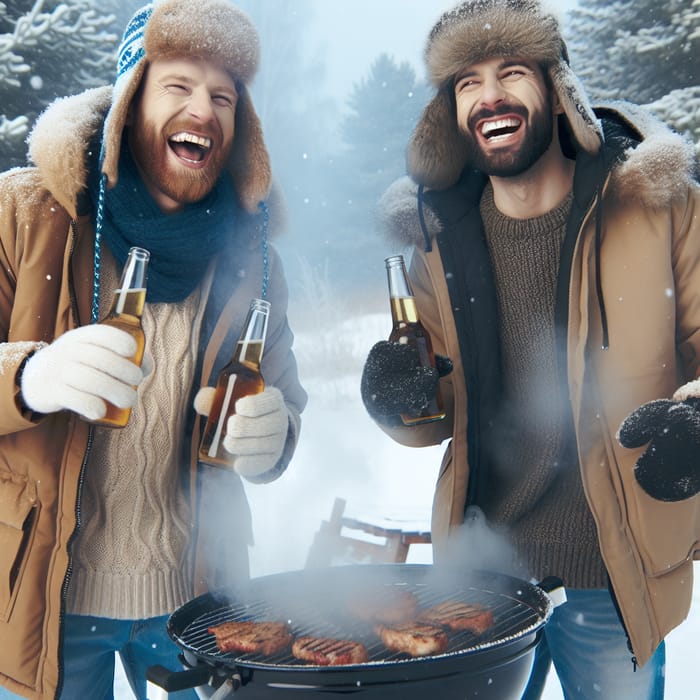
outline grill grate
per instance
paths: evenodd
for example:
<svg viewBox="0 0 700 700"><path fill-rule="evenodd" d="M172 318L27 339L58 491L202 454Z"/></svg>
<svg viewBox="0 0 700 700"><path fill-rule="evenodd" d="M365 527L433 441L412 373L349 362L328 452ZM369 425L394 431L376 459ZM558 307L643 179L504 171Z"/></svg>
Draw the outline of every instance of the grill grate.
<svg viewBox="0 0 700 700"><path fill-rule="evenodd" d="M353 640L365 644L370 660L358 666L417 660L404 654L388 651L373 630L370 623L360 621L349 614L342 602L351 591L356 591L359 584L339 591L336 580L334 594L335 604L321 605L319 601L328 601L330 589L326 587L316 590L305 587L303 591L289 591L283 597L279 588L272 591L256 590L254 595L239 596L196 617L184 628L176 640L183 647L213 662L252 664L258 667L281 668L317 668L293 657L289 650L273 656L227 653L218 650L214 636L207 632L207 628L230 621L262 621L266 620L287 621L294 636L308 635ZM494 617L494 625L482 635L477 636L468 631L448 632L449 644L446 650L428 658L435 658L478 651L506 642L538 628L549 614L549 604L533 605L532 600L519 597L518 590L507 593L469 586L450 587L448 591L444 587L417 581L384 583L386 592L408 590L416 597L420 610L448 600L480 605L491 610Z"/></svg>

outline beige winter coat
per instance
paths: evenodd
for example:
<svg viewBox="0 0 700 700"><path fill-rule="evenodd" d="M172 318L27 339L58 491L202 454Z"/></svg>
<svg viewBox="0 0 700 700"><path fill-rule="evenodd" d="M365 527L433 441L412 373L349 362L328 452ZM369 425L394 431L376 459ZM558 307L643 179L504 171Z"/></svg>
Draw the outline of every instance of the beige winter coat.
<svg viewBox="0 0 700 700"><path fill-rule="evenodd" d="M591 173L578 167L574 191L583 212L572 255L568 287L568 383L583 484L597 526L602 555L616 593L637 661L645 664L663 638L687 617L693 588L693 558L700 558L700 495L680 503L667 503L652 499L637 485L632 470L643 449L622 449L615 436L622 420L634 409L647 401L671 396L679 386L700 376L700 192L692 180L693 148L651 121L631 126L617 107L602 114L615 128L630 128L641 144L630 143L622 163L616 163L600 181L604 189L600 257L600 279L610 335L610 347L603 351L600 304L596 294L595 201L583 202L580 185ZM450 559L450 536L463 521L471 466L468 438L468 396L463 353L438 240L448 226L463 232L480 225L478 214L479 192L471 192L472 208L464 202L464 184L432 196L426 191L424 212L433 248L428 253L418 216L415 185L405 178L391 186L382 201L383 218L395 241L414 245L411 275L421 319L432 335L435 352L451 357L455 371L440 381L448 412L447 420L418 427L384 429L402 444L421 446L449 440L436 486L432 522L435 558L438 562Z"/></svg>
<svg viewBox="0 0 700 700"><path fill-rule="evenodd" d="M16 373L25 357L41 341L49 342L70 328L89 323L93 280L93 213L79 213L79 196L86 183L86 156L88 143L99 131L111 98L111 88L100 88L60 102L41 119L32 137L32 156L39 167L16 169L0 176L0 685L34 700L54 699L61 679L61 627L66 589L70 574L70 540L76 528L81 477L90 441L90 425L70 412L61 412L38 418L21 409ZM226 299L208 301L222 322L219 336L200 351L201 385L210 384L213 363L230 354L251 298L260 296L263 266L257 218L245 216L238 234L233 266L223 265L215 273L230 295L231 307L225 307ZM287 289L277 253L269 248L270 275L268 296L272 310L262 371L268 383L283 391L290 416L290 430L285 452L270 479L282 472L293 453L306 394L299 384L291 347L293 338L286 321ZM217 562L247 561L244 551L251 540L251 520L240 478L229 473L230 510L238 515L236 524L215 544L221 547L201 569L206 577L215 572ZM190 497L197 513L196 438L188 450L191 457ZM224 582L197 578L198 590ZM198 418L192 434L198 436Z"/></svg>

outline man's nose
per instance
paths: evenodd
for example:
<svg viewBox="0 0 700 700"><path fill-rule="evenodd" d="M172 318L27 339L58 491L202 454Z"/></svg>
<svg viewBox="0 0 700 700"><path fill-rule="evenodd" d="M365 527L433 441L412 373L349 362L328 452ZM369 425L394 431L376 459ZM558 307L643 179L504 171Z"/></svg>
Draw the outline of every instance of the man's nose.
<svg viewBox="0 0 700 700"><path fill-rule="evenodd" d="M505 91L500 81L496 76L484 78L482 85L481 100L482 105L489 106L495 105L504 100L505 96Z"/></svg>
<svg viewBox="0 0 700 700"><path fill-rule="evenodd" d="M206 122L212 119L214 112L211 97L208 90L196 90L195 88L192 92L188 105L188 113L203 122Z"/></svg>

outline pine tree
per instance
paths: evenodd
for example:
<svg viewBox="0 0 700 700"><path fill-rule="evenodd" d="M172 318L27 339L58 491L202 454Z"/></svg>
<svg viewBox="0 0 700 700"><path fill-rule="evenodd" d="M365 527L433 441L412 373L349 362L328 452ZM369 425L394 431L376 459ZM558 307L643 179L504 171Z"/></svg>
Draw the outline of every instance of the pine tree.
<svg viewBox="0 0 700 700"><path fill-rule="evenodd" d="M594 102L609 99L627 99L639 104L649 104L650 109L677 130L684 132L700 146L700 88L697 71L700 54L700 0L669 0L663 3L653 0L588 0L570 11L567 33L573 67L590 93Z"/></svg>
<svg viewBox="0 0 700 700"><path fill-rule="evenodd" d="M429 95L429 87L418 81L414 70L408 62L397 64L388 54L381 54L372 62L368 75L354 84L347 101L348 110L340 124L342 147L335 154L327 186L334 220L333 255L328 261L335 282L349 288L380 289L382 299L385 285L383 258L392 252L378 231L376 221L378 200L392 182L406 173L405 155L407 143Z"/></svg>
<svg viewBox="0 0 700 700"><path fill-rule="evenodd" d="M407 61L398 65L388 54L382 54L372 63L368 76L355 84L348 100L349 113L341 124L341 135L347 147L342 159L353 176L349 179L350 189L355 200L370 203L396 179L405 173L405 151L410 135L418 120L421 110L428 100L428 90L424 83L417 83L415 71Z"/></svg>
<svg viewBox="0 0 700 700"><path fill-rule="evenodd" d="M114 76L114 56L120 28L114 26L115 17L104 8L115 1L101 3L98 10L90 0L36 0L31 2L0 3L1 31L0 37L0 169L24 163L26 158L25 138L35 118L55 98L107 83L112 81Z"/></svg>

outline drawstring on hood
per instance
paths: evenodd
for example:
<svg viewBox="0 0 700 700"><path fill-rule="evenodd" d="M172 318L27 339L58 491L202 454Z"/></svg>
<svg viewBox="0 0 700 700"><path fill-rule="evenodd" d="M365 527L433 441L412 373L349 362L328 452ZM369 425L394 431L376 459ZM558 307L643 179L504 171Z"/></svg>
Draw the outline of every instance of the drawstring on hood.
<svg viewBox="0 0 700 700"><path fill-rule="evenodd" d="M602 349L605 350L609 349L609 335L607 317L602 287L601 270L602 221L602 187L599 185L596 195L597 200L595 214L595 273L596 293L601 317L602 337Z"/></svg>
<svg viewBox="0 0 700 700"><path fill-rule="evenodd" d="M432 239L428 231L425 220L423 205L423 197L424 187L421 183L418 187L417 195L419 220L425 243L425 252L432 252Z"/></svg>

